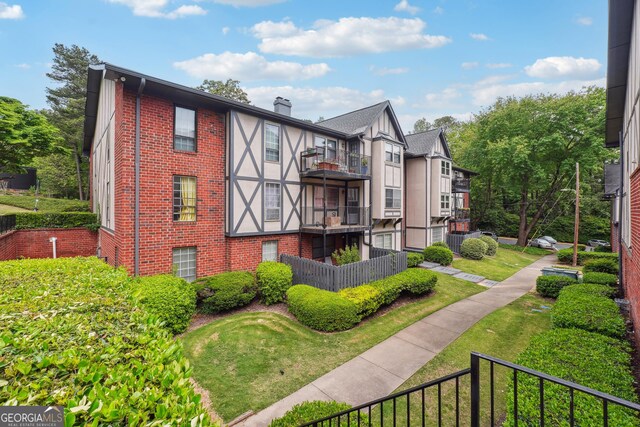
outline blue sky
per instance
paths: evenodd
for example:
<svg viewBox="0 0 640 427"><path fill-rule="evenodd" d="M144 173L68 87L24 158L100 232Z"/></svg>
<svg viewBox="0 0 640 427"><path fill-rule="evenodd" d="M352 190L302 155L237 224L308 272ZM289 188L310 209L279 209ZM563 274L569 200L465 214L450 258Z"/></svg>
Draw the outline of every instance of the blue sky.
<svg viewBox="0 0 640 427"><path fill-rule="evenodd" d="M107 62L193 87L206 78L216 79L237 78L255 105L270 109L276 95L292 99L294 116L315 120L320 116L329 117L390 98L405 131L410 131L416 119L424 116L430 120L448 114L464 119L501 96L546 92L564 92L592 84L603 85L606 67L607 2L600 0L408 0L376 1L239 0L0 0L0 95L14 97L35 108L46 107L44 88L52 83L45 76L52 58L53 43L82 45Z"/></svg>

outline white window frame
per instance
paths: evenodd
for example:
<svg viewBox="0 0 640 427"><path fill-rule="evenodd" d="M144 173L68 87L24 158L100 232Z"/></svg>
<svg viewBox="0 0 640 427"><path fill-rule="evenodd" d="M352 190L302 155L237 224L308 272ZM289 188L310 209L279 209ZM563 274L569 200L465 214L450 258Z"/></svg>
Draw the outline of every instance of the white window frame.
<svg viewBox="0 0 640 427"><path fill-rule="evenodd" d="M385 162L393 163L393 144L386 142L385 143Z"/></svg>
<svg viewBox="0 0 640 427"><path fill-rule="evenodd" d="M444 176L450 176L451 173L450 162L449 162L445 160L441 160L441 174Z"/></svg>
<svg viewBox="0 0 640 427"><path fill-rule="evenodd" d="M281 215L281 183L266 182L264 188L264 202L265 222L273 222L280 221ZM277 188L277 197L272 197L273 195L269 193L269 188ZM270 206L270 202L276 201L275 206ZM273 216L273 212L277 212L277 217Z"/></svg>
<svg viewBox="0 0 640 427"><path fill-rule="evenodd" d="M178 151L193 152L197 152L197 111L196 109L175 105L174 110L173 148ZM190 111L193 112L193 136L180 134L177 129L178 121L177 117L179 109L180 110ZM185 138L177 143L177 138ZM188 143L192 143L192 147L186 147Z"/></svg>
<svg viewBox="0 0 640 427"><path fill-rule="evenodd" d="M174 247L172 250L172 263L174 270L176 276L191 282L196 279L197 269L197 246L192 246L190 247Z"/></svg>
<svg viewBox="0 0 640 427"><path fill-rule="evenodd" d="M443 227L433 227L431 231L432 243L440 242L444 241L445 237L445 228ZM436 230L438 233L438 237L436 237Z"/></svg>
<svg viewBox="0 0 640 427"><path fill-rule="evenodd" d="M444 210L449 210L450 208L450 195L448 194L442 194L441 197L441 209Z"/></svg>
<svg viewBox="0 0 640 427"><path fill-rule="evenodd" d="M393 249L393 233L379 233L381 234L376 234L375 239L375 247L385 249Z"/></svg>
<svg viewBox="0 0 640 427"><path fill-rule="evenodd" d="M385 209L401 209L402 194L401 189L395 188L385 188ZM392 192L391 200L392 202L390 207L388 204L388 192Z"/></svg>
<svg viewBox="0 0 640 427"><path fill-rule="evenodd" d="M393 144L393 163L400 164L401 164L402 153L401 152L401 147L397 145Z"/></svg>
<svg viewBox="0 0 640 427"><path fill-rule="evenodd" d="M265 122L264 132L265 150L264 156L266 162L279 163L281 158L281 152L280 129L280 125L273 123ZM269 128L275 128L276 130L275 134L278 139L274 142L269 140L268 135L270 135ZM277 159L273 159L273 152L277 152ZM274 146L274 147L270 147L270 144ZM273 148L276 146L278 148Z"/></svg>
<svg viewBox="0 0 640 427"><path fill-rule="evenodd" d="M267 241L262 241L262 261L278 261L278 240L271 240Z"/></svg>

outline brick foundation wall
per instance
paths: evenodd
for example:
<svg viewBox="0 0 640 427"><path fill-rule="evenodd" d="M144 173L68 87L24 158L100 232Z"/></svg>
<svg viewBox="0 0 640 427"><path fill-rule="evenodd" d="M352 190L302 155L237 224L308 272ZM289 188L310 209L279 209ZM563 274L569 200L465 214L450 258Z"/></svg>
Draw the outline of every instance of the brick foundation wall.
<svg viewBox="0 0 640 427"><path fill-rule="evenodd" d="M631 206L630 225L631 229L631 250L626 246L622 248L620 252L622 256L623 265L625 296L630 302L630 311L634 326L636 342L640 344L640 168L630 177L630 188L628 193L630 198Z"/></svg>
<svg viewBox="0 0 640 427"><path fill-rule="evenodd" d="M47 229L17 230L0 236L0 260L16 259L20 257L29 258L49 258L53 256L52 247L52 243L48 240L52 237L56 237L57 257L92 256L96 256L98 234L85 228L74 228L72 229Z"/></svg>
<svg viewBox="0 0 640 427"><path fill-rule="evenodd" d="M103 228L98 231L98 242L99 256L106 259L108 263L116 267L120 266L119 252L119 248L115 236L112 232Z"/></svg>
<svg viewBox="0 0 640 427"><path fill-rule="evenodd" d="M233 237L227 238L227 250L229 262L229 270L244 270L253 271L262 260L262 243L265 241L278 241L278 255L285 254L299 256L299 234L282 234L280 235L275 235L248 237ZM310 252L310 244L309 246L309 254Z"/></svg>

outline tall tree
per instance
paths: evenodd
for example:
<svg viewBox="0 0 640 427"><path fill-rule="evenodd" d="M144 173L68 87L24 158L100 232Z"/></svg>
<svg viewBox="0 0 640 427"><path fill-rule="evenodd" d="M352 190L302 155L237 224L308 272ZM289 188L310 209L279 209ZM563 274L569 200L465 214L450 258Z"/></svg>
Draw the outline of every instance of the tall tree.
<svg viewBox="0 0 640 427"><path fill-rule="evenodd" d="M237 80L229 79L225 82L216 80L211 80L205 79L202 84L196 87L196 89L204 91L227 98L248 104L250 104L250 101L246 92L239 86L240 82Z"/></svg>
<svg viewBox="0 0 640 427"><path fill-rule="evenodd" d="M11 173L20 173L25 166L30 164L34 157L62 151L60 147L61 139L58 129L49 123L46 117L33 110L29 110L26 106L16 99L5 97L0 97L0 171Z"/></svg>
<svg viewBox="0 0 640 427"><path fill-rule="evenodd" d="M83 131L84 111L86 99L87 69L89 65L100 63L99 58L84 48L74 45L69 47L62 44L56 43L53 48L54 56L51 72L47 73L47 77L53 80L58 86L46 88L48 103L51 109L47 114L52 123L59 128L66 144L69 148L75 162L78 191L79 200L85 200L85 189L83 176L88 173L88 165L83 160L82 154L83 148Z"/></svg>
<svg viewBox="0 0 640 427"><path fill-rule="evenodd" d="M418 119L414 124L413 133L417 133L426 131L433 128L433 126L425 117Z"/></svg>
<svg viewBox="0 0 640 427"><path fill-rule="evenodd" d="M457 126L460 122L452 116L447 115L441 117L434 120L433 125L434 128L441 128L447 131Z"/></svg>

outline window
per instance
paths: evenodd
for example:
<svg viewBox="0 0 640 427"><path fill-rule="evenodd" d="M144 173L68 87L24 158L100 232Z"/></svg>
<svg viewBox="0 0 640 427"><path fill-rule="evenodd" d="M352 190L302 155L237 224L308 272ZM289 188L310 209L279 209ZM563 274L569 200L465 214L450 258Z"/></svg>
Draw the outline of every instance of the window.
<svg viewBox="0 0 640 427"><path fill-rule="evenodd" d="M386 249L393 249L393 242L392 233L383 233L385 234L380 234L376 235L375 242L375 247Z"/></svg>
<svg viewBox="0 0 640 427"><path fill-rule="evenodd" d="M393 144L387 143L385 143L385 161L388 162L392 162L393 160Z"/></svg>
<svg viewBox="0 0 640 427"><path fill-rule="evenodd" d="M265 221L276 221L280 220L280 184L274 183L265 183Z"/></svg>
<svg viewBox="0 0 640 427"><path fill-rule="evenodd" d="M337 141L328 139L324 137L319 136L315 136L314 143L317 148L321 148L324 152L326 159L337 159Z"/></svg>
<svg viewBox="0 0 640 427"><path fill-rule="evenodd" d="M446 210L450 209L450 197L447 193L446 195L441 195L441 209L445 209Z"/></svg>
<svg viewBox="0 0 640 427"><path fill-rule="evenodd" d="M445 176L449 176L450 174L450 162L442 160L441 163L441 174Z"/></svg>
<svg viewBox="0 0 640 427"><path fill-rule="evenodd" d="M279 126L274 124L266 123L265 126L265 161L278 162L280 161L280 149L279 130Z"/></svg>
<svg viewBox="0 0 640 427"><path fill-rule="evenodd" d="M399 164L401 163L401 147L396 145L394 145L393 148L393 162Z"/></svg>
<svg viewBox="0 0 640 427"><path fill-rule="evenodd" d="M266 241L262 243L262 261L278 261L278 241Z"/></svg>
<svg viewBox="0 0 640 427"><path fill-rule="evenodd" d="M187 176L173 176L173 221L196 221L196 178Z"/></svg>
<svg viewBox="0 0 640 427"><path fill-rule="evenodd" d="M401 209L401 189L385 189L385 208L392 209Z"/></svg>
<svg viewBox="0 0 640 427"><path fill-rule="evenodd" d="M195 138L196 134L196 110L175 106L174 141L174 149L176 150L196 152L196 142Z"/></svg>
<svg viewBox="0 0 640 427"><path fill-rule="evenodd" d="M327 209L337 209L338 205L339 197L339 192L338 188L334 187L327 187L326 202ZM323 209L324 191L323 187L319 186L314 186L314 208L319 209Z"/></svg>
<svg viewBox="0 0 640 427"><path fill-rule="evenodd" d="M444 227L437 227L432 229L432 244L436 242L442 242L444 239Z"/></svg>
<svg viewBox="0 0 640 427"><path fill-rule="evenodd" d="M184 247L180 248L173 248L173 266L174 274L178 277L180 277L188 281L192 281L196 279L196 247Z"/></svg>

